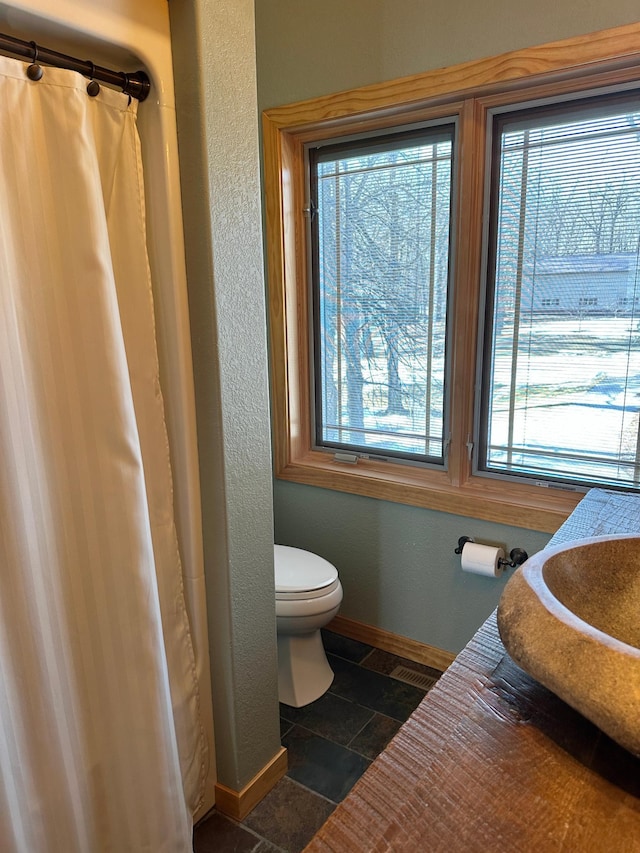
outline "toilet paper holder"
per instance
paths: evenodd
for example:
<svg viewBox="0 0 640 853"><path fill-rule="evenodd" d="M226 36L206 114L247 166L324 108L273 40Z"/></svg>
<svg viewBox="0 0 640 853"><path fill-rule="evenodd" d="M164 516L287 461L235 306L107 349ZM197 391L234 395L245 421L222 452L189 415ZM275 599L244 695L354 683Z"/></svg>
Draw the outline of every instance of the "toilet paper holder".
<svg viewBox="0 0 640 853"><path fill-rule="evenodd" d="M504 558L500 558L498 562L500 566L514 568L523 564L528 558L528 554L524 549L518 548L514 548L509 553L509 559ZM458 547L454 549L454 553L461 555L464 545L468 542L476 542L472 537L462 536L458 540Z"/></svg>

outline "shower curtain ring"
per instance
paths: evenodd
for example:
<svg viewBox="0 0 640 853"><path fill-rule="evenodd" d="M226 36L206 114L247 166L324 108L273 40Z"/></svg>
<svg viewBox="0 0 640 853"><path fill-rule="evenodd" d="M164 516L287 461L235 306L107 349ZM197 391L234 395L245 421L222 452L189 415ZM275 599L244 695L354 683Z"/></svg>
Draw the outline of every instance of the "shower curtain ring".
<svg viewBox="0 0 640 853"><path fill-rule="evenodd" d="M93 79L95 72L95 64L89 60L88 63L91 66L89 76L90 80L86 88L87 93L90 97L94 97L98 95L100 91L100 86L97 81Z"/></svg>
<svg viewBox="0 0 640 853"><path fill-rule="evenodd" d="M37 63L38 55L38 48L35 41L31 41L30 44L33 49L33 56L32 63L27 68L26 73L29 79L33 81L37 81L41 79L43 75L43 68Z"/></svg>
<svg viewBox="0 0 640 853"><path fill-rule="evenodd" d="M122 92L128 95L129 101L129 106L131 103L131 95L129 91L130 83L130 78L128 73L122 71L121 76L123 79L122 85L121 83Z"/></svg>

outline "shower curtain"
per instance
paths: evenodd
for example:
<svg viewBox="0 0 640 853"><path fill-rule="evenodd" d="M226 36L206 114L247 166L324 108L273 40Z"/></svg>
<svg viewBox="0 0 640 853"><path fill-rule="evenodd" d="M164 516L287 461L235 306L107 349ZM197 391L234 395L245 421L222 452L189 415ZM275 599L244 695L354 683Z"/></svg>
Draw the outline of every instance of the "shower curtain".
<svg viewBox="0 0 640 853"><path fill-rule="evenodd" d="M191 850L191 817L201 799L207 760L193 653L183 594L181 567L173 517L171 471L157 361L150 276L146 252L144 197L135 102L103 86L97 98L88 97L85 78L66 70L46 68L40 82L27 79L23 62L0 56L0 849L5 853L181 852Z"/></svg>

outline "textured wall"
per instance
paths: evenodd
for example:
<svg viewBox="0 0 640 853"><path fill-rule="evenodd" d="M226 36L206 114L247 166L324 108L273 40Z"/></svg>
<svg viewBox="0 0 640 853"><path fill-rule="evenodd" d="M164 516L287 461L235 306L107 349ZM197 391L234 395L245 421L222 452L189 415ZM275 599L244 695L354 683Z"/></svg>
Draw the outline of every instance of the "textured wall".
<svg viewBox="0 0 640 853"><path fill-rule="evenodd" d="M338 567L345 593L341 614L452 652L460 650L495 607L509 574L493 579L462 573L460 559L454 552L459 536L468 535L480 541L508 548L522 547L530 553L540 550L549 539L549 535L473 519L290 483L276 482L275 494L276 542L315 550Z"/></svg>
<svg viewBox="0 0 640 853"><path fill-rule="evenodd" d="M244 786L279 750L273 549L272 495L261 220L260 212L253 3L249 0L174 0L170 3L187 257L187 271L193 343L203 507L203 519L218 781L236 790Z"/></svg>
<svg viewBox="0 0 640 853"><path fill-rule="evenodd" d="M320 4L295 0L256 0L256 41L258 64L258 97L260 109L323 95L539 44L630 23L640 19L640 8L636 0L486 0L479 2L464 0L325 0Z"/></svg>
<svg viewBox="0 0 640 853"><path fill-rule="evenodd" d="M355 0L328 0L314 4L291 0L256 0L256 27L259 105L262 109L602 29L629 23L639 18L638 0L537 0L490 0L473 3L468 0ZM275 481L275 522L276 542L315 549L338 566L345 592L342 614L453 652L461 648L497 603L506 578L495 580L463 574L453 550L460 535L467 534L481 541L523 547L531 553L545 545L549 537L536 532L289 483Z"/></svg>

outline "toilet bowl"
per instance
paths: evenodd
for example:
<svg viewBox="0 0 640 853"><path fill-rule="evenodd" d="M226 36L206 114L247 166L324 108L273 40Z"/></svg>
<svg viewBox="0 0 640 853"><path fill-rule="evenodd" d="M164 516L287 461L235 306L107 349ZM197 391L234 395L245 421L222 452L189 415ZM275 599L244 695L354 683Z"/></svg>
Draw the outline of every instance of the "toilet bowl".
<svg viewBox="0 0 640 853"><path fill-rule="evenodd" d="M322 557L307 551L288 546L274 545L278 658L278 680L279 698L282 703L298 708L314 701L327 691L333 680L334 675L326 658L320 630L337 614L343 597L343 593L336 568Z"/></svg>

